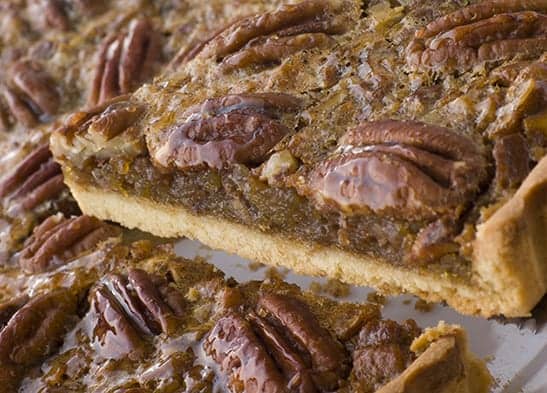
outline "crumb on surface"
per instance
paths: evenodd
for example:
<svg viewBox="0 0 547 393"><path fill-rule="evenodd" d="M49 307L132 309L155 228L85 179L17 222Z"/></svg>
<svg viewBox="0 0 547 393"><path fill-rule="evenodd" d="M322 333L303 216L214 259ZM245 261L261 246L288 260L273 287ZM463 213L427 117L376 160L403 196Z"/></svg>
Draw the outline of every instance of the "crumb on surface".
<svg viewBox="0 0 547 393"><path fill-rule="evenodd" d="M367 301L373 303L380 305L385 305L387 302L387 298L383 295L375 291L371 291L367 296Z"/></svg>
<svg viewBox="0 0 547 393"><path fill-rule="evenodd" d="M432 311L434 304L421 299L417 299L415 302L414 307L414 309L420 312L422 312L424 313Z"/></svg>

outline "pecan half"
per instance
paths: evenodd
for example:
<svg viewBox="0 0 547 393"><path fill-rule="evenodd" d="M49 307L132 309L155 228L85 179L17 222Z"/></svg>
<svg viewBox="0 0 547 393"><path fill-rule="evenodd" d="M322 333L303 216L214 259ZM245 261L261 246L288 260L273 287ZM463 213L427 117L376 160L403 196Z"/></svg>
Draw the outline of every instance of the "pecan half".
<svg viewBox="0 0 547 393"><path fill-rule="evenodd" d="M233 391L240 393L250 391L279 393L287 391L287 384L277 368L273 360L257 338L249 322L242 317L234 313L230 313L218 321L204 342L204 349L209 356L220 365L220 370L228 375L228 383Z"/></svg>
<svg viewBox="0 0 547 393"><path fill-rule="evenodd" d="M307 178L307 184L296 184L300 192L313 198L321 205L331 206L348 214L365 214L371 211L377 214L416 219L433 219L441 215L458 216L488 178L487 163L479 147L469 138L445 128L412 121L385 120L364 123L348 131L339 141L340 147L335 154L316 165Z"/></svg>
<svg viewBox="0 0 547 393"><path fill-rule="evenodd" d="M347 356L343 348L326 330L321 327L307 305L296 299L287 296L274 294L262 294L259 300L257 313L251 311L246 318L232 312L219 320L204 342L204 350L220 365L221 371L227 374L233 391L278 391L303 392L331 391L338 387L340 382L347 376L348 370Z"/></svg>
<svg viewBox="0 0 547 393"><path fill-rule="evenodd" d="M3 201L4 206L8 211L11 207L16 211L20 209L27 210L31 210L44 202L57 198L66 187L63 182L63 177L60 166L54 161L48 145L44 144L35 149L9 173L0 181L0 197Z"/></svg>
<svg viewBox="0 0 547 393"><path fill-rule="evenodd" d="M19 259L20 266L26 273L37 273L46 271L59 265L63 264L92 249L100 242L119 234L120 230L93 217L85 215L68 219L59 214L48 218L35 228L32 236L26 242Z"/></svg>
<svg viewBox="0 0 547 393"><path fill-rule="evenodd" d="M365 392L373 392L394 378L405 370L415 359L414 353L409 349L413 340L421 334L420 330L413 320L407 320L401 324L388 320L374 320L366 324L360 332L358 343L353 354L353 362L354 366L352 376L358 382L360 389Z"/></svg>
<svg viewBox="0 0 547 393"><path fill-rule="evenodd" d="M99 315L97 324L93 332L93 338L99 342L99 350L103 357L117 359L134 351L141 352L144 341L144 336L153 336L161 333L170 334L177 330L179 312L184 309L180 304L181 298L173 294L174 288L169 288L169 283L151 275L140 269L131 269L127 277L119 274L112 274L108 276L92 291L91 302L94 312Z"/></svg>
<svg viewBox="0 0 547 393"><path fill-rule="evenodd" d="M0 333L0 360L3 364L12 363L23 366L28 366L39 362L57 348L62 341L62 337L76 319L77 297L65 289L60 289L34 297L14 314Z"/></svg>
<svg viewBox="0 0 547 393"><path fill-rule="evenodd" d="M52 116L56 114L60 106L61 98L53 80L42 68L38 63L27 60L23 60L15 63L10 69L8 73L8 79L2 90L3 103L1 105L7 113L9 118L7 121L12 125L17 122L29 127L33 126L42 121L46 121Z"/></svg>
<svg viewBox="0 0 547 393"><path fill-rule="evenodd" d="M264 93L260 94L241 94L209 99L200 105L191 108L185 113L186 121L171 127L161 133L159 146L153 147L152 156L158 165L167 168L173 167L184 169L204 165L219 169L226 165L233 163L249 164L262 162L270 151L291 130L281 122L281 117L288 112L295 112L300 106L300 100L290 95L279 93Z"/></svg>
<svg viewBox="0 0 547 393"><path fill-rule="evenodd" d="M286 337L300 348L304 358L310 359L310 366L314 382L322 389L335 389L338 385L339 381L344 379L348 371L348 362L347 355L341 344L334 339L328 331L321 326L314 315L305 303L295 298L271 293L265 293L259 299L258 304L259 314L265 315L272 324L285 333Z"/></svg>
<svg viewBox="0 0 547 393"><path fill-rule="evenodd" d="M471 5L435 20L417 32L407 49L407 62L414 68L445 68L451 70L465 71L482 62L493 62L517 56L521 58L537 58L547 50L547 4L541 0L526 1L522 0L490 0Z"/></svg>
<svg viewBox="0 0 547 393"><path fill-rule="evenodd" d="M66 31L70 29L70 22L67 14L65 9L65 5L63 0L43 0L43 15L47 26L63 31Z"/></svg>
<svg viewBox="0 0 547 393"><path fill-rule="evenodd" d="M114 97L131 92L143 82L152 77L156 70L161 59L161 50L160 37L149 20L145 19L138 19L131 22L128 32L108 37L103 41L98 54L98 60L89 98L87 103L92 106L102 103Z"/></svg>
<svg viewBox="0 0 547 393"><path fill-rule="evenodd" d="M143 352L144 341L137 330L128 319L123 309L118 302L115 297L103 284L92 290L90 303L92 312L97 316L93 320L95 324L91 333L93 342L99 354L107 359L120 359L126 357L134 360L140 358Z"/></svg>
<svg viewBox="0 0 547 393"><path fill-rule="evenodd" d="M30 23L34 29L44 33L53 30L65 32L74 27L74 23L70 20L74 17L88 17L105 10L105 0L33 0L27 4L27 10L30 17Z"/></svg>
<svg viewBox="0 0 547 393"><path fill-rule="evenodd" d="M98 13L104 10L106 5L104 0L38 0L39 3L36 12L37 13L36 17L43 18L42 27L44 29L54 29L64 31L70 30L72 26L69 16L69 13L76 13L76 15L85 16L90 16Z"/></svg>
<svg viewBox="0 0 547 393"><path fill-rule="evenodd" d="M292 5L284 5L274 11L252 16L238 20L234 22L208 39L192 47L186 49L177 56L172 63L176 65L189 61L196 57L205 58L213 58L227 71L251 66L280 63L284 58L306 49L328 47L334 42L330 35L345 33L347 26L338 8L326 1L310 0Z"/></svg>

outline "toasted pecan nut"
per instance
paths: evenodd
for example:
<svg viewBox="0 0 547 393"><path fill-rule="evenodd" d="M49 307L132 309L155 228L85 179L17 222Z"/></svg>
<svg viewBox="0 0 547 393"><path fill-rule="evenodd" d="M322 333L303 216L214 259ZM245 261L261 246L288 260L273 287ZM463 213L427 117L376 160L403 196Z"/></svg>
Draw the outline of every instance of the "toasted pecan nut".
<svg viewBox="0 0 547 393"><path fill-rule="evenodd" d="M46 23L47 26L63 31L66 31L70 29L70 23L62 0L44 0L43 3L44 10L43 10Z"/></svg>
<svg viewBox="0 0 547 393"><path fill-rule="evenodd" d="M91 298L92 309L99 315L99 320L93 332L93 339L98 342L99 353L106 358L118 359L134 351L137 358L143 352L144 336L153 336L161 333L170 334L176 330L177 324L176 314L170 306L168 301L164 300L162 294L167 292L163 287L169 284L165 282L156 283L152 276L140 269L131 269L127 277L120 274L110 274L92 291ZM174 299L172 292L170 301Z"/></svg>
<svg viewBox="0 0 547 393"><path fill-rule="evenodd" d="M91 88L88 104L92 106L100 104L114 97L132 92L141 83L151 78L156 70L161 59L161 46L159 36L149 20L145 19L138 19L131 22L128 33L107 37L102 44L98 54L98 62Z"/></svg>
<svg viewBox="0 0 547 393"><path fill-rule="evenodd" d="M488 178L487 163L478 145L469 138L445 128L412 121L385 120L364 123L348 131L339 141L340 148L334 155L319 163L310 173L306 184L296 186L302 193L312 197L321 205L331 206L348 214L362 214L370 211L391 216L419 219L431 219L443 215L458 216Z"/></svg>
<svg viewBox="0 0 547 393"><path fill-rule="evenodd" d="M39 295L33 298L15 313L0 333L0 361L4 364L11 363L23 366L27 366L38 363L58 347L62 340L63 334L70 328L76 317L77 297L66 289L59 289L54 291Z"/></svg>
<svg viewBox="0 0 547 393"><path fill-rule="evenodd" d="M257 312L250 311L245 318L233 310L219 320L206 338L204 344L205 352L216 362L227 376L233 391L256 391L284 391L310 393L321 391L332 391L338 388L349 373L349 360L342 345L330 336L329 332L322 328L305 303L285 295L266 293L260 295L257 306Z"/></svg>
<svg viewBox="0 0 547 393"><path fill-rule="evenodd" d="M258 304L259 314L265 314L276 324L283 327L290 336L311 360L311 370L315 383L323 390L329 390L337 388L340 381L346 377L349 370L347 354L341 344L335 340L327 330L322 327L306 304L293 297L270 293L265 293L259 299Z"/></svg>
<svg viewBox="0 0 547 393"><path fill-rule="evenodd" d="M64 263L93 248L100 242L110 237L116 236L119 232L117 228L107 224L93 217L83 215L67 219L58 215L49 217L42 224L35 228L33 235L25 242L25 246L20 255L19 264L26 273L37 273L46 271L60 264Z"/></svg>
<svg viewBox="0 0 547 393"><path fill-rule="evenodd" d="M419 67L465 71L482 62L492 62L517 56L521 58L537 58L547 50L547 4L541 0L490 0L471 5L435 20L417 32L407 49L407 62L415 69Z"/></svg>
<svg viewBox="0 0 547 393"><path fill-rule="evenodd" d="M168 334L172 332L176 329L176 320L174 317L175 313L168 304L164 300L159 290L148 273L140 269L132 269L128 274L129 281L138 298L148 312L156 323L159 323L159 328L155 331Z"/></svg>
<svg viewBox="0 0 547 393"><path fill-rule="evenodd" d="M37 106L41 113L50 116L55 114L60 105L60 97L48 74L45 73L38 64L30 61L20 61L15 64L11 70L12 85L32 101Z"/></svg>
<svg viewBox="0 0 547 393"><path fill-rule="evenodd" d="M317 392L309 365L305 362L300 354L294 349L292 344L280 333L264 319L252 313L249 318L257 334L264 343L264 344L287 380L287 386L290 391L297 391L303 393L310 393Z"/></svg>
<svg viewBox="0 0 547 393"><path fill-rule="evenodd" d="M19 122L24 125L30 127L56 114L61 104L61 98L52 79L42 68L39 64L33 61L26 60L22 60L15 63L10 69L8 75L8 81L2 92L6 108L11 115L12 119L12 123Z"/></svg>
<svg viewBox="0 0 547 393"><path fill-rule="evenodd" d="M16 213L21 210L30 210L47 201L57 198L66 187L63 182L63 177L60 166L54 161L48 145L44 144L37 147L7 175L0 182L0 197L3 201L4 207L9 212L11 208Z"/></svg>
<svg viewBox="0 0 547 393"><path fill-rule="evenodd" d="M358 343L353 354L353 367L352 377L355 378L363 391L375 391L405 370L415 359L414 353L409 349L413 340L420 335L420 330L414 321L410 320L406 321L401 324L388 320L373 320L364 325L360 333Z"/></svg>
<svg viewBox="0 0 547 393"><path fill-rule="evenodd" d="M217 169L233 163L249 164L262 162L269 152L290 130L279 119L284 113L296 111L300 106L300 102L296 97L279 93L265 93L261 94L241 94L206 100L203 104L189 109L186 113L187 120L164 131L160 138L160 146L151 151L153 158L158 165L167 168L173 167L184 169L205 165Z"/></svg>
<svg viewBox="0 0 547 393"><path fill-rule="evenodd" d="M126 100L130 97L126 95L122 95L82 111L78 111L68 116L65 123L55 131L67 138L71 139L75 136L80 135L93 134L93 138L98 138L102 140L107 141L122 133L133 125L140 117L143 112L143 107Z"/></svg>
<svg viewBox="0 0 547 393"><path fill-rule="evenodd" d="M125 276L118 274L112 274L108 276L91 291L92 320L99 319L91 334L100 354L104 357L110 359L118 359L128 356L133 359L141 356L144 350L145 341L144 336L158 335L162 332L170 335L177 327L176 313L171 308L171 304L180 307L180 296L174 301L173 288L166 290L168 283L139 269L132 269L129 273L129 279ZM166 301L162 298L164 293L170 293L170 301Z"/></svg>
<svg viewBox="0 0 547 393"><path fill-rule="evenodd" d="M249 322L236 313L230 313L219 320L205 340L203 345L206 353L220 366L220 371L227 374L228 383L232 391L241 393L249 391L279 393L287 391L287 383L278 370L274 362L255 334Z"/></svg>
<svg viewBox="0 0 547 393"><path fill-rule="evenodd" d="M128 319L124 310L115 297L106 286L101 284L93 289L90 294L90 300L92 320L95 324L91 332L91 339L98 353L103 357L107 359L119 359L127 357L133 360L140 358L144 351L144 342L138 331Z"/></svg>
<svg viewBox="0 0 547 393"><path fill-rule="evenodd" d="M35 126L38 122L38 118L32 108L10 87L4 86L2 90L2 96L3 96L6 108L2 111L8 114L3 116L5 119L3 128L6 130L10 128L14 123L18 122L27 127Z"/></svg>
<svg viewBox="0 0 547 393"><path fill-rule="evenodd" d="M317 47L326 47L334 43L330 35L345 33L346 29L343 16L340 16L338 8L326 1L309 0L293 5L284 5L274 11L252 16L235 21L222 30L214 34L208 39L192 47L188 48L176 56L172 64L177 65L187 62L196 57L205 58L214 58L226 71L257 65L261 65L281 62L285 58L300 51Z"/></svg>

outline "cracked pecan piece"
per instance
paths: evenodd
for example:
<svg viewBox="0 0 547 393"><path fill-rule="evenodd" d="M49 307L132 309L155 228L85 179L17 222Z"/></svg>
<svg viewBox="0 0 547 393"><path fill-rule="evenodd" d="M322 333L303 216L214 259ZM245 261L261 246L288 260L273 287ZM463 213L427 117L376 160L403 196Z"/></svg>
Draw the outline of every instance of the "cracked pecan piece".
<svg viewBox="0 0 547 393"><path fill-rule="evenodd" d="M31 127L41 122L46 121L56 114L61 104L61 99L54 82L47 72L36 62L28 60L22 60L15 63L9 70L7 80L4 85L1 92L3 100L0 104L4 126L19 123L27 127Z"/></svg>
<svg viewBox="0 0 547 393"><path fill-rule="evenodd" d="M547 50L547 2L540 0L529 1L523 0L491 0L474 4L437 19L415 33L415 37L407 47L407 63L414 68L426 68L466 71L483 62L494 62L514 57L523 58L537 58Z"/></svg>
<svg viewBox="0 0 547 393"><path fill-rule="evenodd" d="M148 19L136 19L131 22L127 33L122 33L106 38L99 49L97 65L92 83L88 104L92 106L100 104L112 98L131 92L143 82L151 78L157 70L161 59L162 52L159 34Z"/></svg>
<svg viewBox="0 0 547 393"><path fill-rule="evenodd" d="M152 145L151 156L160 167L186 169L204 165L218 169L233 163L250 164L261 163L276 144L291 131L281 120L284 115L298 110L301 106L301 101L294 96L280 93L264 93L260 94L241 94L209 99L200 105L188 109L185 114L186 120L163 131L160 137L159 146Z"/></svg>
<svg viewBox="0 0 547 393"><path fill-rule="evenodd" d="M38 363L51 353L61 344L63 335L70 328L77 317L77 297L66 289L57 289L57 290L40 295L31 299L16 312L11 317L4 328L0 332L0 361L4 364L14 364L20 366L28 366Z"/></svg>
<svg viewBox="0 0 547 393"><path fill-rule="evenodd" d="M184 307L185 299L174 289L169 287L169 283L165 280L152 276L141 269L131 269L127 276L119 274L111 274L92 290L90 303L97 322L92 333L92 338L96 343L99 352L104 358L118 359L126 356L138 358L143 353L146 336L154 336L162 333L167 334L173 333L178 328L178 320Z"/></svg>
<svg viewBox="0 0 547 393"><path fill-rule="evenodd" d="M321 205L331 206L348 214L366 214L370 212L409 219L434 219L444 215L458 217L488 178L487 163L478 145L471 139L446 128L413 121L384 120L364 123L348 131L339 141L339 148L335 154L315 166L309 175L306 184L296 184L301 192L312 197Z"/></svg>
<svg viewBox="0 0 547 393"><path fill-rule="evenodd" d="M412 343L422 332L413 320L408 320L400 324L390 320L374 320L366 323L360 332L358 341L353 354L353 369L352 378L356 380L360 391L372 393L400 374L415 360L416 356L410 349Z"/></svg>
<svg viewBox="0 0 547 393"><path fill-rule="evenodd" d="M304 392L330 391L337 389L349 372L348 357L343 347L319 323L306 304L288 296L270 293L260 295L256 312L250 312L246 318L234 312L229 313L218 321L204 342L204 349L220 366L222 371L227 374L233 391L240 392L255 389L257 391Z"/></svg>
<svg viewBox="0 0 547 393"><path fill-rule="evenodd" d="M497 118L487 127L486 132L489 137L495 140L516 133L524 133L532 137L537 134L545 137L545 126L547 123L547 95L547 54L544 54L539 60L526 65L526 67L521 68L516 76L510 80L511 84L507 90L505 101L501 107L497 110ZM508 77L513 76L509 73Z"/></svg>
<svg viewBox="0 0 547 393"><path fill-rule="evenodd" d="M71 139L77 136L87 135L93 141L100 143L109 141L133 126L140 117L143 112L144 108L140 105L129 102L127 95L121 95L84 111L78 111L69 116L57 132Z"/></svg>
<svg viewBox="0 0 547 393"><path fill-rule="evenodd" d="M18 213L22 210L32 210L43 203L57 198L66 187L63 182L63 177L60 166L54 161L51 153L48 144L44 144L37 147L31 152L9 173L0 181L0 198L2 199L5 211L14 213Z"/></svg>
<svg viewBox="0 0 547 393"><path fill-rule="evenodd" d="M52 145L54 149L62 148L67 139L74 146L68 154L79 159L83 164L88 156L99 153L104 156L136 156L146 151L145 143L140 130L136 125L144 113L144 106L127 101L128 96L119 96L114 99L108 101L93 108L74 113L68 117L63 125L52 136Z"/></svg>
<svg viewBox="0 0 547 393"><path fill-rule="evenodd" d="M226 72L247 67L274 64L278 64L287 57L301 51L314 48L324 48L333 45L334 41L331 35L341 34L346 31L345 19L340 13L340 7L326 1L309 0L293 5L284 5L274 11L241 19L230 24L224 29L212 35L209 39L189 48L178 54L172 64L177 65L182 64L195 58L212 58L219 63Z"/></svg>
<svg viewBox="0 0 547 393"><path fill-rule="evenodd" d="M114 237L120 234L120 230L93 217L83 215L78 217L66 218L59 214L47 219L34 229L33 235L26 241L19 258L19 264L26 273L38 273L46 271L65 263L92 249L99 243L109 238Z"/></svg>

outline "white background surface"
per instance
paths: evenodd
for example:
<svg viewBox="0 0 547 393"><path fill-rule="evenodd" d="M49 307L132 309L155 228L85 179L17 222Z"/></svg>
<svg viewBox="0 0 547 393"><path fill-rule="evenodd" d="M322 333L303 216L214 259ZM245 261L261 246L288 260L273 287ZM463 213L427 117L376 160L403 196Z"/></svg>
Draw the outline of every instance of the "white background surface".
<svg viewBox="0 0 547 393"><path fill-rule="evenodd" d="M542 325L533 319L522 321L501 323L493 320L462 316L445 306L437 305L429 312L419 312L414 308L415 298L409 296L389 297L383 309L383 316L400 321L410 318L414 319L423 327L436 325L439 320L462 325L466 328L470 336L471 348L477 355L488 360L488 366L496 380L495 393L547 393L547 318L543 318ZM200 256L205 258L227 274L239 281L263 279L267 267L253 271L248 269L248 262L239 257L211 250L197 242L182 240L177 245L176 250L179 255L189 258ZM286 280L307 289L312 282L324 283L325 279L300 276L287 271ZM365 301L371 289L362 287L351 287L350 295L342 300L355 301Z"/></svg>

